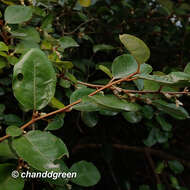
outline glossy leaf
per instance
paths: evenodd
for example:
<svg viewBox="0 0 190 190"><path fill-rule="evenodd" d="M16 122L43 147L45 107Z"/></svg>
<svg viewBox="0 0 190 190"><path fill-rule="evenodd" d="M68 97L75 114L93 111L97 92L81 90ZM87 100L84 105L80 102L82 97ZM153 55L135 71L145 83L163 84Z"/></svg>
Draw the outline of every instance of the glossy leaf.
<svg viewBox="0 0 190 190"><path fill-rule="evenodd" d="M30 18L31 20L32 15L32 11L31 7L27 6L17 5L10 5L12 6L8 6L5 11L4 18L5 16L5 21L9 24L17 24L25 22L29 20Z"/></svg>
<svg viewBox="0 0 190 190"><path fill-rule="evenodd" d="M180 85L181 87L183 86L187 86L190 82L190 75L186 74L188 73L180 72L173 72L167 75L160 76L156 75L142 74L137 75L139 78L148 80L157 82L157 83L161 84Z"/></svg>
<svg viewBox="0 0 190 190"><path fill-rule="evenodd" d="M45 129L46 130L55 130L59 129L63 126L64 122L64 117L61 113L61 115L56 115L51 122L50 121Z"/></svg>
<svg viewBox="0 0 190 190"><path fill-rule="evenodd" d="M100 109L97 104L94 103L88 95L93 92L94 92L94 90L89 88L83 87L84 88L80 88L73 92L71 96L70 97L70 103L74 102L80 99L82 99L82 102L74 106L73 105L73 109L75 109L81 111L96 111L100 110Z"/></svg>
<svg viewBox="0 0 190 190"><path fill-rule="evenodd" d="M6 128L6 134L12 136L13 137L20 136L23 132L23 130L16 126L13 125Z"/></svg>
<svg viewBox="0 0 190 190"><path fill-rule="evenodd" d="M141 108L140 107L139 105L135 103L127 102L126 100L120 99L113 95L97 95L99 94L89 97L97 104L103 108L106 109L113 111L137 111Z"/></svg>
<svg viewBox="0 0 190 190"><path fill-rule="evenodd" d="M118 57L114 59L112 66L112 71L114 78L119 78L126 77L131 74L135 72L136 71L138 66L134 58L129 54L123 54L125 55L118 56Z"/></svg>
<svg viewBox="0 0 190 190"><path fill-rule="evenodd" d="M16 98L25 108L30 109L39 110L46 106L51 100L54 95L56 83L56 75L52 65L49 61L45 54L40 50L38 49L32 49L26 53L18 63L14 66L13 81L13 88L14 94Z"/></svg>
<svg viewBox="0 0 190 190"><path fill-rule="evenodd" d="M149 59L150 55L150 51L146 44L140 39L132 35L126 34L122 34L124 35L119 35L120 40L124 46L128 49L131 54L136 60L139 64L143 64L144 63Z"/></svg>
<svg viewBox="0 0 190 190"><path fill-rule="evenodd" d="M53 162L57 159L59 159L66 155L67 157L69 154L67 148L60 138L57 137L51 134L51 133L39 131L40 130L34 130L36 131L31 131L29 132L25 135L21 137L17 138L13 140L13 147L19 156L26 161L30 165L36 169L41 171L52 170L57 170L59 169L58 165L54 164Z"/></svg>
<svg viewBox="0 0 190 190"><path fill-rule="evenodd" d="M176 104L166 102L162 100L154 100L153 102L153 106L154 105L160 110L170 115L175 118L179 119L183 120L181 119L185 119L189 118L189 114L188 113L183 107L179 106L177 108Z"/></svg>
<svg viewBox="0 0 190 190"><path fill-rule="evenodd" d="M72 179L71 181L76 184L82 186L87 187L92 186L96 184L97 184L101 177L99 172L95 166L92 163L84 161L80 161L72 165L72 167L70 169L71 172L77 172L77 177Z"/></svg>

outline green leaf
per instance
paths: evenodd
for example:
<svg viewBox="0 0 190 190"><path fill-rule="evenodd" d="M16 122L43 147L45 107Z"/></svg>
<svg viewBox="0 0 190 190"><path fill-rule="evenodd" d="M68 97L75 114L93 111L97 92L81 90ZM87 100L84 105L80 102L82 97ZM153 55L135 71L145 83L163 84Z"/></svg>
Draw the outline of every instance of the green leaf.
<svg viewBox="0 0 190 190"><path fill-rule="evenodd" d="M137 75L139 78L148 80L158 82L156 83L163 84L175 85L180 85L180 87L181 87L189 85L190 81L190 75L186 73L182 72L173 72L167 75L160 76L156 75L143 74L139 74Z"/></svg>
<svg viewBox="0 0 190 190"><path fill-rule="evenodd" d="M89 88L83 87L84 88L80 88L74 91L70 97L70 103L72 103L80 99L82 99L82 102L74 106L73 105L73 109L75 109L81 111L96 111L100 110L100 109L97 104L94 103L88 95L93 92L94 92L94 90Z"/></svg>
<svg viewBox="0 0 190 190"><path fill-rule="evenodd" d="M110 110L101 109L99 112L101 115L108 116L114 116L118 114L119 112L110 111Z"/></svg>
<svg viewBox="0 0 190 190"><path fill-rule="evenodd" d="M89 7L91 4L91 0L78 0L79 4L83 7Z"/></svg>
<svg viewBox="0 0 190 190"><path fill-rule="evenodd" d="M16 126L13 125L6 128L6 134L12 136L13 137L20 136L23 132L23 130Z"/></svg>
<svg viewBox="0 0 190 190"><path fill-rule="evenodd" d="M165 186L162 184L157 184L157 190L165 190Z"/></svg>
<svg viewBox="0 0 190 190"><path fill-rule="evenodd" d="M13 81L13 88L14 94L16 98L19 102L21 104L27 109L39 110L45 107L51 100L54 95L55 91L56 83L56 74L52 65L49 61L46 55L39 49L32 49L26 53L18 63L14 66Z"/></svg>
<svg viewBox="0 0 190 190"><path fill-rule="evenodd" d="M6 51L7 52L8 51L8 47L4 42L0 42L0 51Z"/></svg>
<svg viewBox="0 0 190 190"><path fill-rule="evenodd" d="M95 166L92 163L84 161L80 161L72 165L72 167L70 169L71 172L77 172L77 177L72 179L71 181L76 184L82 186L87 187L92 186L96 184L97 184L101 177L100 173L99 172Z"/></svg>
<svg viewBox="0 0 190 190"><path fill-rule="evenodd" d="M0 104L0 113L3 113L5 109L5 105L4 104Z"/></svg>
<svg viewBox="0 0 190 190"><path fill-rule="evenodd" d="M136 59L137 63L142 64L148 60L150 56L150 51L146 44L143 41L136 37L132 35L126 34L122 34L124 35L119 35L120 40L122 43L128 50L131 54Z"/></svg>
<svg viewBox="0 0 190 190"><path fill-rule="evenodd" d="M147 185L141 185L140 187L139 185L139 190L150 190L150 187Z"/></svg>
<svg viewBox="0 0 190 190"><path fill-rule="evenodd" d="M48 132L44 132L37 130L33 131L30 131L25 135L19 138L13 139L13 144L12 142L13 147L19 156L26 161L30 165L36 169L42 171L51 170L55 170L59 169L59 166L53 163L56 159L59 159L66 155L67 156L69 156L69 154L66 146L61 139L55 136Z"/></svg>
<svg viewBox="0 0 190 190"><path fill-rule="evenodd" d="M113 95L101 95L97 94L95 95L90 97L90 98L95 101L94 102L103 108L106 109L113 111L137 111L141 108L140 107L139 105L135 103L127 102L126 100L120 99Z"/></svg>
<svg viewBox="0 0 190 190"><path fill-rule="evenodd" d="M59 109L66 107L65 106L62 102L57 99L58 98L53 97L50 102L49 105L54 108Z"/></svg>
<svg viewBox="0 0 190 190"><path fill-rule="evenodd" d="M114 59L112 66L112 71L114 78L120 78L125 77L135 72L136 71L138 66L134 58L129 54L124 54L120 56L118 56L118 57Z"/></svg>
<svg viewBox="0 0 190 190"><path fill-rule="evenodd" d="M168 161L169 166L172 171L176 174L179 174L183 172L184 171L184 167L183 166L179 161L175 160L171 161Z"/></svg>
<svg viewBox="0 0 190 190"><path fill-rule="evenodd" d="M153 100L152 104L156 106L157 108L165 113L166 113L177 119L185 119L189 118L189 114L188 113L183 107L179 106L177 108L176 104L170 103L168 103L162 100Z"/></svg>
<svg viewBox="0 0 190 190"><path fill-rule="evenodd" d="M103 65L100 65L97 67L105 73L111 78L113 77L111 72L107 67Z"/></svg>
<svg viewBox="0 0 190 190"><path fill-rule="evenodd" d="M61 113L60 115L56 115L50 123L48 123L47 128L46 126L45 130L55 130L59 129L63 126L64 122L64 117Z"/></svg>
<svg viewBox="0 0 190 190"><path fill-rule="evenodd" d="M104 44L96 44L98 45L94 45L93 48L93 52L95 53L99 51L109 51L114 49L114 47L110 45Z"/></svg>
<svg viewBox="0 0 190 190"><path fill-rule="evenodd" d="M97 125L98 121L98 116L96 112L81 112L81 118L82 120L87 126L92 128L93 127Z"/></svg>
<svg viewBox="0 0 190 190"><path fill-rule="evenodd" d="M165 165L163 161L161 162L159 162L155 170L155 171L157 174L161 174L163 171L165 167Z"/></svg>
<svg viewBox="0 0 190 190"><path fill-rule="evenodd" d="M185 73L190 74L190 63L188 63L185 67L184 71Z"/></svg>
<svg viewBox="0 0 190 190"><path fill-rule="evenodd" d="M172 125L166 121L164 117L160 115L157 115L156 118L157 121L161 126L164 131L171 131L172 127Z"/></svg>
<svg viewBox="0 0 190 190"><path fill-rule="evenodd" d="M156 136L156 132L157 132L155 128L152 128L146 140L143 141L146 146L150 147L154 145L154 143L155 145L157 141Z"/></svg>
<svg viewBox="0 0 190 190"><path fill-rule="evenodd" d="M24 181L23 179L19 177L20 178L13 178L11 175L12 171L16 170L16 166L13 164L7 163L3 163L5 164L0 164L0 189L5 190L13 190L13 186L14 188L14 190L22 190L24 187Z"/></svg>
<svg viewBox="0 0 190 190"><path fill-rule="evenodd" d="M180 190L180 186L177 178L171 175L170 178L171 183L173 188L178 189L176 190Z"/></svg>
<svg viewBox="0 0 190 190"><path fill-rule="evenodd" d="M8 140L4 140L4 141L0 143L0 157L2 161L3 157L5 159L17 159L16 155L12 152L8 143Z"/></svg>
<svg viewBox="0 0 190 190"><path fill-rule="evenodd" d="M173 12L173 5L174 5L172 1L170 0L158 0L161 5L166 11L169 15Z"/></svg>
<svg viewBox="0 0 190 190"><path fill-rule="evenodd" d="M27 26L29 27L22 28L12 31L11 32L12 36L19 39L24 40L32 41L38 43L40 42L40 36L37 30L33 27Z"/></svg>
<svg viewBox="0 0 190 190"><path fill-rule="evenodd" d="M7 114L5 115L4 116L5 124L8 125L16 125L17 126L22 125L23 121L22 122L21 118L14 114Z"/></svg>
<svg viewBox="0 0 190 190"><path fill-rule="evenodd" d="M59 39L60 48L59 46L58 50L63 51L67 48L74 47L78 47L79 46L77 42L73 39L71 37L65 36Z"/></svg>
<svg viewBox="0 0 190 190"><path fill-rule="evenodd" d="M134 124L135 123L139 123L141 121L142 117L143 116L139 113L141 112L122 112L123 117L129 122Z"/></svg>
<svg viewBox="0 0 190 190"><path fill-rule="evenodd" d="M4 58L0 57L0 69L2 69L7 66L7 64Z"/></svg>
<svg viewBox="0 0 190 190"><path fill-rule="evenodd" d="M25 40L23 40L19 43L18 43L15 49L15 53L19 53L23 54L26 53L33 48L39 48L39 46L36 42Z"/></svg>
<svg viewBox="0 0 190 190"><path fill-rule="evenodd" d="M9 24L17 24L25 22L31 19L32 17L32 8L28 6L16 5L10 5L12 6L8 6L5 11L4 18L5 16L5 21Z"/></svg>
<svg viewBox="0 0 190 190"><path fill-rule="evenodd" d="M169 137L169 133L160 131L159 129L156 129L155 137L158 143L163 143L167 142Z"/></svg>

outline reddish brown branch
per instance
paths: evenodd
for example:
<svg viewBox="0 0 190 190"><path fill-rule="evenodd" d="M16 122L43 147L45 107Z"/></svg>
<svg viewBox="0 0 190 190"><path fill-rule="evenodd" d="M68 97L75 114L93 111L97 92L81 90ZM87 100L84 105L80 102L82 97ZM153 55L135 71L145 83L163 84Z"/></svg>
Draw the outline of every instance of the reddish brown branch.
<svg viewBox="0 0 190 190"><path fill-rule="evenodd" d="M28 122L21 127L22 131L23 130L29 126L37 121L45 118L62 112L66 112L67 110L75 105L80 103L83 100L81 99L78 100L66 106L65 107L55 111L49 113L38 117L34 117ZM137 74L139 72L136 72L126 77L115 81L107 84L108 85L103 86L90 94L87 96L92 96L103 90L107 88L110 88L112 85L120 83L124 81L129 81L137 79L135 78L130 78L133 76ZM10 137L10 135L6 135L0 138L0 142L1 142L9 137Z"/></svg>

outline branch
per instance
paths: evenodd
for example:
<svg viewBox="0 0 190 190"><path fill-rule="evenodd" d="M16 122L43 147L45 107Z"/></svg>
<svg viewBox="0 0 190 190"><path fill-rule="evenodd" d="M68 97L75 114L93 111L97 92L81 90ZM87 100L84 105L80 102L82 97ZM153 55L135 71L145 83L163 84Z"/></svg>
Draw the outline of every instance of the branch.
<svg viewBox="0 0 190 190"><path fill-rule="evenodd" d="M160 159L169 160L177 160L181 162L184 165L190 168L190 162L187 161L172 155L160 150L156 150L151 148L143 147L131 146L119 144L112 144L112 147L117 149L130 151L135 152L145 153L146 150L147 152L148 150L149 154L162 158ZM75 153L81 149L90 148L101 148L102 146L102 144L80 144L73 148L72 153Z"/></svg>
<svg viewBox="0 0 190 190"><path fill-rule="evenodd" d="M32 124L39 120L43 119L50 116L63 112L65 112L69 109L75 105L80 103L83 100L81 99L78 100L68 105L63 108L57 110L41 116L34 117L28 122L22 126L21 127L22 131L23 130L28 127ZM120 83L124 81L129 81L137 79L135 78L130 78L133 76L137 74L137 72L136 72L134 73L133 73L126 77L115 81L107 84L108 85L103 86L90 94L87 96L92 96L103 90L107 88L110 88L112 85ZM6 135L0 138L0 142L1 142L6 139L10 137L10 135Z"/></svg>

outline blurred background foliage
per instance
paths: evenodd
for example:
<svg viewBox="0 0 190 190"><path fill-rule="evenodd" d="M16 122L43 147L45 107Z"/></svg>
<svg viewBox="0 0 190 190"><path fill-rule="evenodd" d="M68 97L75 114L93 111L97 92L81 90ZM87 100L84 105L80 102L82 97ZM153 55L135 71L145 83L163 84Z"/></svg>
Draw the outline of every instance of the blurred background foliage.
<svg viewBox="0 0 190 190"><path fill-rule="evenodd" d="M100 65L110 68L115 57L128 52L122 45L119 39L119 34L127 33L137 36L147 44L151 52L151 56L147 63L154 67L154 72L167 74L173 71L183 71L190 59L190 1L180 0L64 0L1 0L0 5L0 40L9 47L9 51L0 43L0 134L4 135L6 126L13 124L20 125L31 118L31 112L26 113L13 96L12 87L12 67L27 50L34 47L39 47L48 54L48 58L52 61L59 76L65 75L70 81L59 78L57 84L55 98L42 112L49 112L68 104L71 95L75 88L72 84L77 80L97 84L106 84L110 78L103 72ZM189 120L177 120L157 110L147 104L139 115L121 114L105 111L101 113L91 114L74 110L65 114L64 119L59 117L54 118L53 122L49 122L46 130L55 130L58 125L59 130L52 132L57 136L63 139L70 152L70 159L66 162L69 166L74 162L83 159L93 162L99 170L102 176L100 181L96 186L85 188L73 185L71 189L106 189L131 190L136 189L143 190L156 189L160 190L167 189L175 189L186 190L190 188L190 175L188 165L184 166L178 161L168 161L167 156L158 151L150 159L145 147L151 147L152 151L161 150L189 162L190 154L190 145ZM23 5L30 6L32 17L24 23L18 24L5 23L4 12L8 5ZM24 189L47 189L53 189L42 182L33 180L28 182ZM183 96L178 99L189 112L189 97ZM44 125L47 125L47 121L40 121L36 124L39 129L44 129ZM113 147L113 144L124 144L134 148ZM147 91L155 87L151 84L147 84ZM130 83L128 88L134 89L134 85ZM162 185L158 185L158 175ZM86 146L77 146L82 144Z"/></svg>

